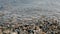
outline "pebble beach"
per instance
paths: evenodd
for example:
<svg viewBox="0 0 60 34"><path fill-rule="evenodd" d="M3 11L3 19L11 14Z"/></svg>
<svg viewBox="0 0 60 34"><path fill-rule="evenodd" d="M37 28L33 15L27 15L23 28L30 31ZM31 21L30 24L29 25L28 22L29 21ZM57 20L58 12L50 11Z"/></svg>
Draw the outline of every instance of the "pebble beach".
<svg viewBox="0 0 60 34"><path fill-rule="evenodd" d="M60 34L60 24L59 19L57 19L53 17L52 18L44 16L41 16L39 19L32 17L32 19L30 19L26 18L21 20L17 19L14 18L16 17L11 17L10 19L4 20L2 19L4 15L5 14L0 14L0 21L1 19L0 24L0 34Z"/></svg>

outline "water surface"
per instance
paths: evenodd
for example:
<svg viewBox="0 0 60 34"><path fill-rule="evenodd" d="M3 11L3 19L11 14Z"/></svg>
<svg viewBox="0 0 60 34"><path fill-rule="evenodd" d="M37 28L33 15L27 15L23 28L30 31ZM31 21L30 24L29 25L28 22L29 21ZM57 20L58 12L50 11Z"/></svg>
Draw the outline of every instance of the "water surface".
<svg viewBox="0 0 60 34"><path fill-rule="evenodd" d="M60 0L0 0L0 12L3 12L5 14L5 18L13 16L18 16L22 18L34 16L32 17L39 17L41 15L51 16L60 17Z"/></svg>

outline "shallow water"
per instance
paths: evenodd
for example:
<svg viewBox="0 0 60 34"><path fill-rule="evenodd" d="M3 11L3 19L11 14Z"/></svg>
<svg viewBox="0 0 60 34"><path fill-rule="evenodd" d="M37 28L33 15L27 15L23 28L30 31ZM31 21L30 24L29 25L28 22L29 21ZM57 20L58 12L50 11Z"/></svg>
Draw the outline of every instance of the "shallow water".
<svg viewBox="0 0 60 34"><path fill-rule="evenodd" d="M39 17L41 15L50 16L54 16L58 18L59 16L60 18L60 0L0 0L0 12L3 12L5 15L4 19L5 18L13 16L18 16L22 18L34 16L32 17Z"/></svg>

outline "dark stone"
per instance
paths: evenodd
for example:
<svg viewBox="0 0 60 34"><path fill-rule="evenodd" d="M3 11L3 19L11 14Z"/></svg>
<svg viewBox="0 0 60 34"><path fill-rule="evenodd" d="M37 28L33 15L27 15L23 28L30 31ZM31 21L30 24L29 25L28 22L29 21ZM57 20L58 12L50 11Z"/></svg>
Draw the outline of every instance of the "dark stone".
<svg viewBox="0 0 60 34"><path fill-rule="evenodd" d="M28 30L29 33L32 33L30 32L34 33L33 30Z"/></svg>
<svg viewBox="0 0 60 34"><path fill-rule="evenodd" d="M51 32L51 34L54 34L54 32Z"/></svg>
<svg viewBox="0 0 60 34"><path fill-rule="evenodd" d="M38 27L42 29L44 27L40 26Z"/></svg>
<svg viewBox="0 0 60 34"><path fill-rule="evenodd" d="M60 26L56 27L60 30Z"/></svg>

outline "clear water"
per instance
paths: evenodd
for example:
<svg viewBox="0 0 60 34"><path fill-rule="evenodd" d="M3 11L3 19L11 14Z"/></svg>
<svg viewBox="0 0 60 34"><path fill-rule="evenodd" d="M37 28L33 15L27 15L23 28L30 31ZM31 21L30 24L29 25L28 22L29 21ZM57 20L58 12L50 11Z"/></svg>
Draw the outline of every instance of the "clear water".
<svg viewBox="0 0 60 34"><path fill-rule="evenodd" d="M0 12L3 12L5 14L5 18L13 16L18 16L22 18L34 16L32 17L39 17L41 15L51 16L60 17L60 0L0 0Z"/></svg>

